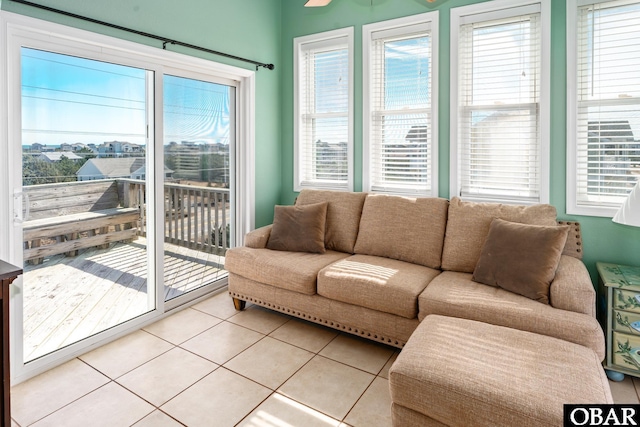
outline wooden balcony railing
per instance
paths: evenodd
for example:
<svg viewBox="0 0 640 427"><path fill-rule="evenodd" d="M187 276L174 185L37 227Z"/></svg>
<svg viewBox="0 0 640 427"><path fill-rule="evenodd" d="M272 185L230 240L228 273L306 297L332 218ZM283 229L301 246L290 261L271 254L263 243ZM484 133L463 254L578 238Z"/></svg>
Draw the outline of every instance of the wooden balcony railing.
<svg viewBox="0 0 640 427"><path fill-rule="evenodd" d="M130 240L136 236L147 236L147 213L145 180L119 179L36 185L24 187L25 212L24 233L25 259L37 263L42 262L42 257L62 253L72 256L77 254L78 249L97 246L103 247L113 242ZM171 183L166 183L164 189L164 228L165 242L209 253L223 255L230 246L230 194L228 189L224 189Z"/></svg>
<svg viewBox="0 0 640 427"><path fill-rule="evenodd" d="M164 233L166 242L210 253L224 254L230 245L230 193L228 189L195 186L182 184L166 183L164 187ZM118 179L123 185L124 205L128 207L137 207L140 211L140 220L138 228L138 234L145 237L147 232L146 191L145 181L129 179Z"/></svg>

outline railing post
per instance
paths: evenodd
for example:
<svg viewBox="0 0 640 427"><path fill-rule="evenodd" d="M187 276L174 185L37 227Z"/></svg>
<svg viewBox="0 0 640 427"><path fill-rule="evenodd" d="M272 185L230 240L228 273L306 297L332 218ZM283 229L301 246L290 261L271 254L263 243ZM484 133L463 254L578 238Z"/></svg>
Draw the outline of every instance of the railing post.
<svg viewBox="0 0 640 427"><path fill-rule="evenodd" d="M130 192L130 184L128 181L124 181L123 184L123 207L131 207Z"/></svg>
<svg viewBox="0 0 640 427"><path fill-rule="evenodd" d="M143 236L147 237L146 198L145 194L146 192L146 185L137 183L135 186L138 189L135 191L136 197L135 202L138 207L139 205L140 213L140 229Z"/></svg>
<svg viewBox="0 0 640 427"><path fill-rule="evenodd" d="M138 198L138 192L136 187L139 185L135 183L125 182L124 190L125 202L126 207L134 207L139 208L140 206Z"/></svg>

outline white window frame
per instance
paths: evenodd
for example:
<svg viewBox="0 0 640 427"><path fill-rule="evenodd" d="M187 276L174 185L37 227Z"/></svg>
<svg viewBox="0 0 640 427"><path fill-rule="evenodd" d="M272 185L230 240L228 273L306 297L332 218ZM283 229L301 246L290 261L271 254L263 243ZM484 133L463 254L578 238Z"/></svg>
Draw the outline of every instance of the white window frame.
<svg viewBox="0 0 640 427"><path fill-rule="evenodd" d="M363 191L376 192L372 184L372 172L374 159L372 159L372 135L373 127L372 116L374 108L371 96L372 92L373 54L372 50L373 42L372 37L375 32L388 31L393 31L394 35L401 36L415 33L416 26L429 26L431 42L431 55L430 62L431 74L430 127L431 157L429 166L430 170L431 187L427 193L419 194L412 188L403 188L401 184L392 190L380 190L380 193L430 196L437 197L439 188L438 183L438 92L439 82L438 75L439 17L438 10L416 15L369 24L363 26L363 126Z"/></svg>
<svg viewBox="0 0 640 427"><path fill-rule="evenodd" d="M20 105L21 93L20 46L36 48L98 60L110 61L163 74L178 73L182 76L204 79L225 84L233 84L236 88L237 143L236 148L236 206L233 214L237 226L232 241L242 245L244 234L254 228L255 208L255 71L240 68L45 21L0 10L0 90L0 200L5 201L0 207L0 230L5 238L0 243L0 257L16 265L22 265L23 261L21 226L14 222L14 213L21 209L22 201L12 193L12 189L21 187L22 181L20 173L9 173L17 169L9 163L20 155L21 146L14 142L21 140L21 108L15 108ZM163 293L156 294L156 309L125 323L28 363L23 362L22 345L16 345L17 340L22 340L22 331L11 328L11 371L13 384L18 383L82 354L89 348L105 344L169 315L177 303L165 303ZM10 307L11 325L22 325L22 276L12 283ZM154 128L149 130L149 139L153 141L153 135L162 135L162 77L153 81L149 89L155 91L155 109ZM150 147L147 167L151 171L164 171L162 143L157 147ZM149 283L154 283L153 277L163 277L163 252L157 251L150 258L151 265ZM162 227L156 227L155 236L148 236L150 247L164 240ZM151 202L155 194L162 194L164 174L160 173L153 192L148 193ZM156 201L157 208L155 218L148 218L150 222L163 220L162 201ZM203 297L204 291L194 291L194 296Z"/></svg>
<svg viewBox="0 0 640 427"><path fill-rule="evenodd" d="M450 74L451 78L450 97L450 197L460 196L461 183L459 163L459 113L458 109L460 92L458 77L459 67L459 32L462 20L473 15L482 15L481 20L490 20L518 16L520 12L512 9L535 5L540 5L541 45L541 67L539 109L540 161L540 179L539 200L534 202L509 198L489 197L481 197L470 199L476 201L500 202L511 204L522 204L549 203L550 191L550 53L551 0L495 0L451 9L450 59L451 63Z"/></svg>
<svg viewBox="0 0 640 427"><path fill-rule="evenodd" d="M578 115L578 36L578 8L585 5L610 2L612 0L567 0L566 6L567 22L567 54L566 58L567 62L567 140L566 181L567 205L566 209L568 214L602 217L613 217L621 205L622 201L618 204L593 202L578 202L578 176L579 172L577 163L578 149L577 135ZM637 3L630 0L626 3Z"/></svg>
<svg viewBox="0 0 640 427"><path fill-rule="evenodd" d="M353 157L353 117L354 99L353 95L354 81L354 55L353 51L354 41L354 31L353 27L339 29L310 35L294 38L294 53L293 57L294 63L294 181L293 186L296 193L304 188L345 191L353 191L354 186ZM303 138L302 108L301 68L303 64L303 51L314 45L330 46L334 44L343 45L345 38L348 51L348 129L347 152L347 181L343 183L328 183L314 180L310 181L304 180L304 163L302 157L303 153L302 144L308 143Z"/></svg>

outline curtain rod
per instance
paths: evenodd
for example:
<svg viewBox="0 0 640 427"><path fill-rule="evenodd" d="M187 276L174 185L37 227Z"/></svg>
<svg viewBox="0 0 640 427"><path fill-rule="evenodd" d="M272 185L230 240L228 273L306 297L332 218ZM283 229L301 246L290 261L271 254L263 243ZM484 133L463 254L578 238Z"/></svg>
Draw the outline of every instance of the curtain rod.
<svg viewBox="0 0 640 427"><path fill-rule="evenodd" d="M220 56L254 64L256 67L256 71L261 67L271 70L275 68L274 64L268 64L248 59L225 53L171 39L153 34L140 31L102 21L65 11L42 5L23 0L10 0L14 2L30 6L51 12L97 24L124 31L161 41L163 42L162 48L165 49L167 44L173 44L201 51Z"/></svg>

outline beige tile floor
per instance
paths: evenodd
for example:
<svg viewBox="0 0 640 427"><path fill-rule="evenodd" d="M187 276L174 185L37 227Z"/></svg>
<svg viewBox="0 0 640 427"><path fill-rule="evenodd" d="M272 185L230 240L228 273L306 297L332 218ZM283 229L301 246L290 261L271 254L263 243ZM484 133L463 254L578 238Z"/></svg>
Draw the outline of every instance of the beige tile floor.
<svg viewBox="0 0 640 427"><path fill-rule="evenodd" d="M18 385L12 389L12 415L15 426L54 426L59 427L130 426L143 427L196 426L219 427L240 425L257 427L316 426L391 426L390 403L387 374L397 355L398 349L374 343L252 305L242 312L236 312L228 295L223 293L215 296Z"/></svg>
<svg viewBox="0 0 640 427"><path fill-rule="evenodd" d="M13 426L45 426L66 427L123 426L150 427L193 426L222 427L227 426L260 427L391 426L388 388L388 370L398 354L397 349L362 340L352 336L253 306L240 313L235 311L227 294L222 293L16 386L12 390ZM639 404L640 379L628 377L622 382L610 382L615 403Z"/></svg>

